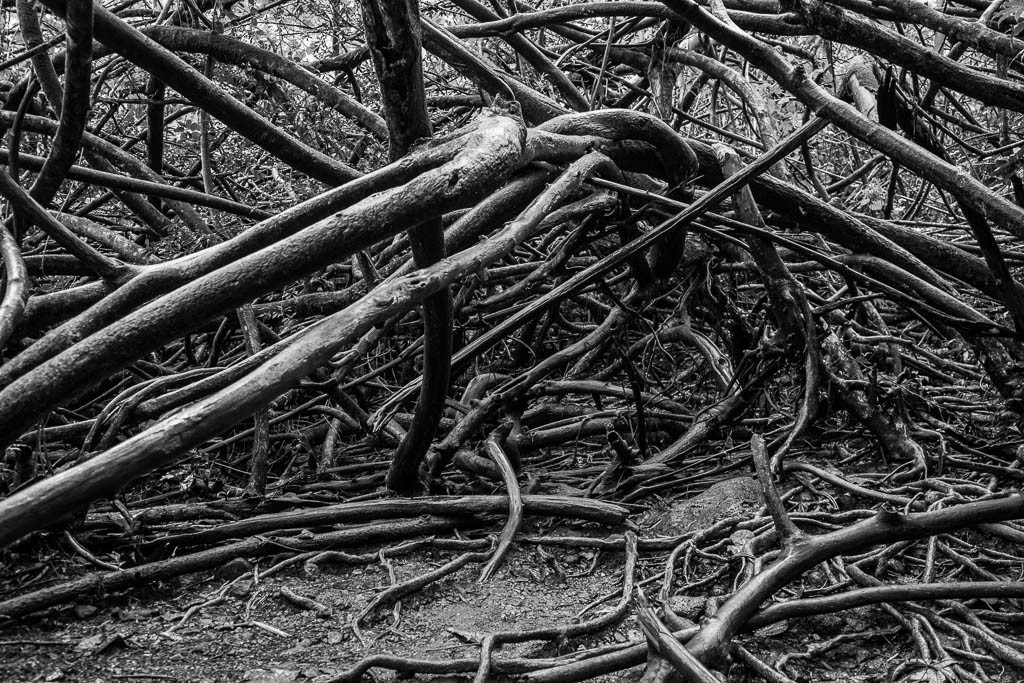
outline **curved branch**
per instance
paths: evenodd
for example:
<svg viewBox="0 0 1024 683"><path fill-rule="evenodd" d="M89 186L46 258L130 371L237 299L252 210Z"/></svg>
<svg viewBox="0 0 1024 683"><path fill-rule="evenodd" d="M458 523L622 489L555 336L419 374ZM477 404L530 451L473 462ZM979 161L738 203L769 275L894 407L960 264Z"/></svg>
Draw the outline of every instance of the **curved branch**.
<svg viewBox="0 0 1024 683"><path fill-rule="evenodd" d="M993 57L1004 57L1010 60L1010 65L1020 70L1020 64L1016 61L1024 50L1024 41L992 30L979 21L968 21L933 9L930 5L912 0L871 0L872 6L886 7L902 18L906 19L943 33L949 38L963 43Z"/></svg>
<svg viewBox="0 0 1024 683"><path fill-rule="evenodd" d="M92 0L69 0L66 18L67 51L65 58L65 82L58 126L46 160L28 193L44 207L54 197L79 151L89 112L92 56Z"/></svg>
<svg viewBox="0 0 1024 683"><path fill-rule="evenodd" d="M379 138L387 138L387 127L383 119L341 90L330 85L297 64L278 54L223 34L183 27L161 26L144 27L141 32L169 50L201 53L213 56L219 61L240 66L247 66L282 79L326 103L339 113L352 119Z"/></svg>
<svg viewBox="0 0 1024 683"><path fill-rule="evenodd" d="M724 648L735 634L742 629L761 604L773 594L814 566L840 554L852 554L876 545L923 538L978 524L1010 520L1024 516L1024 495L1017 494L1006 498L964 504L931 512L908 514L882 512L869 519L824 535L807 537L793 546L792 550L777 562L756 576L728 599L717 612L687 644L687 649L704 662L711 663L722 656Z"/></svg>
<svg viewBox="0 0 1024 683"><path fill-rule="evenodd" d="M40 514L52 509L54 498L62 500L61 505L70 509L113 491L138 476L175 459L195 445L243 419L310 374L373 327L408 310L451 283L510 253L537 226L544 214L535 211L529 220L514 223L491 239L439 263L377 287L353 305L304 331L283 352L229 387L178 412L135 437L64 472L44 480L0 502L0 547L5 547L37 526ZM523 131L512 120L495 117L490 146L466 154L462 164L432 173L425 182L420 179L397 192L383 193L364 203L358 211L349 212L349 221L379 238L384 227L407 220L410 213L428 214L448 208L467 196L477 196L494 187L517 162L521 151ZM20 380L0 393L0 411L8 414L9 397L18 395ZM117 324L108 329L110 340L127 330ZM460 176L455 190L446 190L454 172ZM338 228L347 221L339 220L330 223L331 232L347 232ZM139 339L123 339L122 346L133 346ZM254 267L243 258L243 270ZM425 192L439 192L440 196L425 196Z"/></svg>
<svg viewBox="0 0 1024 683"><path fill-rule="evenodd" d="M525 136L521 123L504 116L487 115L459 156L444 165L417 176L404 186L375 194L356 205L269 246L229 261L216 270L123 316L110 317L109 303L104 315L85 321L95 326L98 322L107 326L25 373L0 390L0 443L10 443L42 415L152 349L261 294L325 266L396 233L408 226L462 207L501 184L518 165ZM265 234L233 239L233 248L258 242ZM203 255L208 264L211 253L222 259L230 251L221 249ZM67 337L56 336L56 343L67 344ZM149 293L135 289L135 297ZM280 230L281 220L270 224Z"/></svg>
<svg viewBox="0 0 1024 683"><path fill-rule="evenodd" d="M909 39L885 28L818 0L808 0L800 3L802 16L807 24L823 37L862 49L984 103L1024 113L1024 86L966 67L947 57L930 51Z"/></svg>
<svg viewBox="0 0 1024 683"><path fill-rule="evenodd" d="M26 48L37 51L32 54L31 59L32 67L41 88L55 111L59 110L63 97L62 87L55 69L45 49L42 33L36 13L35 4L32 0L17 0L17 11L20 29Z"/></svg>
<svg viewBox="0 0 1024 683"><path fill-rule="evenodd" d="M690 50L671 48L666 51L666 58L697 69L723 82L741 98L758 124L757 129L758 135L765 148L769 148L778 142L779 134L775 121L768 109L764 97L745 79L735 70L717 60Z"/></svg>
<svg viewBox="0 0 1024 683"><path fill-rule="evenodd" d="M576 111L585 111L590 108L587 100L567 77L564 72L551 62L533 42L517 32L510 32L501 37L538 71L548 77L568 104ZM455 4L481 22L497 21L501 18L492 10L476 0L454 0Z"/></svg>
<svg viewBox="0 0 1024 683"><path fill-rule="evenodd" d="M1024 598L1024 583L1000 581L978 581L974 582L961 582L921 583L909 585L889 585L852 590L836 595L799 599L772 605L754 614L745 626L745 630L756 630L770 624L789 619L836 612L848 609L887 602L908 601L923 601L947 599L964 600L975 598L992 599Z"/></svg>
<svg viewBox="0 0 1024 683"><path fill-rule="evenodd" d="M618 16L643 17L671 20L678 18L672 10L665 7L660 3L625 0L621 2L594 2L570 4L539 10L529 7L507 18L466 26L450 27L452 33L460 37L502 36L531 29L542 28L583 19ZM729 15L738 24L747 30L769 33L777 35L803 35L810 32L796 14L760 13L731 8ZM750 3L736 3L746 5Z"/></svg>
<svg viewBox="0 0 1024 683"><path fill-rule="evenodd" d="M28 285L28 272L17 242L6 226L0 225L0 254L4 268L3 297L0 301L0 352L4 348L23 317L29 296Z"/></svg>
<svg viewBox="0 0 1024 683"><path fill-rule="evenodd" d="M857 110L832 96L808 77L802 67L793 67L772 48L709 13L692 0L664 0L665 4L710 36L748 59L815 112L873 148L884 153L963 201L1015 235L1024 238L1024 210L994 193L964 170L951 166L892 131L863 117Z"/></svg>
<svg viewBox="0 0 1024 683"><path fill-rule="evenodd" d="M5 385L112 322L120 319L143 304L188 282L271 245L320 220L373 194L406 182L473 150L474 146L489 148L487 126L417 151L397 162L309 200L251 227L236 237L198 252L146 269L100 301L113 288L106 283L92 283L52 295L57 300L38 314L47 319L53 308L78 312L95 302L99 304L53 330L23 352L0 367L0 387ZM30 302L26 315L32 313L34 302ZM36 297L33 301L38 302L45 297Z"/></svg>
<svg viewBox="0 0 1024 683"><path fill-rule="evenodd" d="M381 88L382 97L390 138L389 152L392 162L404 156L417 140L429 138L432 132L426 105L421 56L421 24L416 0L401 2L361 0L361 8L367 41ZM404 495L410 495L416 490L419 465L428 449L441 418L450 380L452 340L452 300L449 288L445 287L423 301L423 382L411 425L395 453L387 477L388 488ZM445 257L444 229L440 218L432 218L412 228L407 232L415 265L419 268L430 266Z"/></svg>
<svg viewBox="0 0 1024 683"><path fill-rule="evenodd" d="M162 178L144 163L118 146L98 136L85 132L82 137L82 143L87 150L96 153L87 155L89 162L104 172L110 172L108 163L112 163L134 176L155 183L162 183ZM198 215L190 204L176 199L168 199L167 203L190 229L201 234L212 234L212 230ZM43 117L27 115L22 121L23 128L30 131L52 135L57 132L57 122ZM0 110L0 125L10 125L15 119L14 112ZM143 197L138 199L148 205Z"/></svg>
<svg viewBox="0 0 1024 683"><path fill-rule="evenodd" d="M300 142L233 98L218 85L209 80L181 59L98 4L95 8L94 29L95 37L119 54L187 97L236 132L294 168L328 185L342 184L360 176L359 172ZM61 16L65 16L68 8L67 0L42 0L43 4Z"/></svg>
<svg viewBox="0 0 1024 683"><path fill-rule="evenodd" d="M423 20L423 42L426 49L478 84L482 88L492 95L507 94L521 106L524 117L531 123L537 123L567 113L566 109L549 98L522 83L516 79L502 73L492 65L465 47L448 29L437 26L427 20Z"/></svg>
<svg viewBox="0 0 1024 683"><path fill-rule="evenodd" d="M4 171L0 169L0 194L10 202L14 211L26 220L38 226L57 243L81 261L94 273L104 278L119 278L131 273L131 269L116 261L109 258L81 240L53 217Z"/></svg>
<svg viewBox="0 0 1024 683"><path fill-rule="evenodd" d="M228 199L175 185L132 177L76 165L72 165L65 177L100 187L111 189L127 190L156 197L179 200L195 205L209 207L248 218L263 219L271 217L269 212ZM42 157L23 153L19 153L19 162L24 168L37 170L41 168L44 162ZM7 162L10 154L8 150L0 148L0 162Z"/></svg>

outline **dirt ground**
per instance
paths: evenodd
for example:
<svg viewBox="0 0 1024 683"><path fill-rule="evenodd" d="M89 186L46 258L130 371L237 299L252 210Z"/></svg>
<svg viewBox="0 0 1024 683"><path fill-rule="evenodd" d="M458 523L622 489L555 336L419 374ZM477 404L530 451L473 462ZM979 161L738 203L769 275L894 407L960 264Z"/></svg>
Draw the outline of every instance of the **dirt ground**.
<svg viewBox="0 0 1024 683"><path fill-rule="evenodd" d="M252 567L228 589L223 602L202 608L181 623L189 608L206 603L231 582L208 573L96 601L85 595L79 604L20 626L9 626L0 632L0 679L7 681L105 681L114 680L257 681L328 680L369 653L385 653L433 659L449 659L479 655L473 634L565 624L595 599L614 592L615 598L590 610L589 618L613 607L622 586L622 558L610 552L549 550L539 546L518 546L491 582L477 583L480 565L475 563L403 600L396 620L393 608L384 609L368 619L362 629L363 645L346 625L391 580L384 566L325 566L319 576L307 576L300 567L254 582ZM427 551L392 561L399 582L441 566L456 554ZM642 636L632 618L618 628L586 641L587 646L635 640ZM501 648L501 655L558 655L553 647L537 642ZM326 606L330 613L320 613L294 605L280 593L282 588ZM380 680L394 680L386 674L377 674Z"/></svg>
<svg viewBox="0 0 1024 683"><path fill-rule="evenodd" d="M79 603L0 631L0 681L169 681L198 682L245 681L272 682L329 680L371 652L440 660L478 657L480 633L567 624L600 597L611 598L587 611L587 619L611 610L622 591L622 553L519 544L492 581L478 584L479 564L472 564L403 600L399 609L381 609L363 623L360 640L346 624L392 579L383 565L323 565L319 575L309 575L299 566L260 580L269 563L235 563L228 567L105 598L83 595ZM810 654L793 659L789 672L804 681L882 681L905 644L905 637L885 633L832 647L825 658L815 657L813 647L845 633L885 631L877 610L867 609L803 620L744 640L746 647L773 662L785 652ZM633 616L614 627L568 644L534 642L502 647L498 656L553 657L577 649L641 640L642 636ZM425 551L391 560L398 582L440 567L458 553ZM472 681L472 674L409 678L376 668L370 680ZM649 575L663 566L664 556L642 557L637 578ZM328 608L320 613L298 606L281 594L284 589ZM637 679L640 667L593 680L606 682ZM729 680L753 680L735 666ZM703 598L688 598L689 606L699 612ZM87 571L89 567L63 568L68 576Z"/></svg>

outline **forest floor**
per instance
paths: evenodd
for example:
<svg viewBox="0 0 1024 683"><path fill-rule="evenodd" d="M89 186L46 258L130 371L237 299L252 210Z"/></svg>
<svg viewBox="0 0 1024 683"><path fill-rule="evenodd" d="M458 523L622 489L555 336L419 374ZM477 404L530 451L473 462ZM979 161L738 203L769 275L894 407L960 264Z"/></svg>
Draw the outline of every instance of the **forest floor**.
<svg viewBox="0 0 1024 683"><path fill-rule="evenodd" d="M294 566L265 578L260 575L281 559L259 561L236 560L219 568L108 596L84 595L74 604L0 629L0 681L329 681L367 655L378 653L434 660L478 658L483 634L569 624L582 613L589 619L610 612L622 596L623 555L620 551L517 543L496 576L479 584L480 563L472 563L403 599L399 607L379 609L364 620L358 635L348 625L382 588L432 571L458 555L453 551L428 549L387 560L387 564ZM740 639L745 648L775 665L787 654L784 671L797 681L881 681L912 653L905 636L897 633L881 608L870 607L780 624ZM683 495L639 517L640 539L656 536L668 519L682 528L704 527L741 509L756 515L756 485L751 478L730 478L700 495ZM577 650L644 641L636 619L631 615L614 626L568 642L534 642L502 646L495 657L555 657ZM80 576L96 569L54 542L48 552L35 548L35 562L10 567L0 581L0 591L8 595L14 583L24 587L25 576L40 576L44 585ZM707 596L732 592L729 576L674 600L675 612L698 622L709 611ZM520 534L604 537L609 531L594 524L566 524L559 520L527 520ZM656 593L667 552L641 554L636 576L648 593ZM365 680L472 681L473 673L406 678L377 668ZM636 680L642 666L589 680ZM742 667L733 667L728 680L752 680ZM290 595L314 600L321 609L298 606Z"/></svg>

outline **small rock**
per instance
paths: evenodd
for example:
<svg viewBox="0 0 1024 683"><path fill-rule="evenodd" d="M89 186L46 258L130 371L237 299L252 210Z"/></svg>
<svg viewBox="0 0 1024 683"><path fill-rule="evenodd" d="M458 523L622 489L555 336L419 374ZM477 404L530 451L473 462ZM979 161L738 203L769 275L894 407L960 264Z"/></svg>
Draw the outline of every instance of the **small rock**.
<svg viewBox="0 0 1024 683"><path fill-rule="evenodd" d="M99 610L99 608L93 605L83 604L74 605L73 612L77 618L82 619L88 618L96 614Z"/></svg>
<svg viewBox="0 0 1024 683"><path fill-rule="evenodd" d="M759 483L751 477L735 477L717 483L702 493L687 499L673 501L654 527L655 532L664 535L679 535L696 530L704 529L723 519L750 511L764 504L763 494Z"/></svg>
<svg viewBox="0 0 1024 683"><path fill-rule="evenodd" d="M77 643L76 649L83 651L90 651L100 646L104 640L104 634L97 634L85 638Z"/></svg>
<svg viewBox="0 0 1024 683"><path fill-rule="evenodd" d="M668 607L678 616L694 622L698 622L702 616L705 606L706 598L693 596L681 596L677 595L669 598Z"/></svg>
<svg viewBox="0 0 1024 683"><path fill-rule="evenodd" d="M239 580L228 588L228 594L233 597L245 597L251 590L253 586L253 581L249 579L242 580Z"/></svg>
<svg viewBox="0 0 1024 683"><path fill-rule="evenodd" d="M252 571L252 566L250 562L243 558L237 558L222 565L215 570L214 574L218 579L225 580L231 580Z"/></svg>

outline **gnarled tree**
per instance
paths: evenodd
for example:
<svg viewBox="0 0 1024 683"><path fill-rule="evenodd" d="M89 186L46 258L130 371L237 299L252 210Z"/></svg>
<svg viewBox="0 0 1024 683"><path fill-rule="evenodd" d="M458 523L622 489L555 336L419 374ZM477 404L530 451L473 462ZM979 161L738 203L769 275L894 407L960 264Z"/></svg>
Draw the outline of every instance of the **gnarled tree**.
<svg viewBox="0 0 1024 683"><path fill-rule="evenodd" d="M0 601L0 615L14 618L66 601L85 585L112 589L270 551L254 541L222 542L277 530L430 514L431 518L302 539L306 550L444 532L505 508L501 498L440 498L507 488L510 518L493 555L479 542L445 571L486 559L490 578L519 532L522 514L558 514L622 525L627 504L708 486L730 470L755 472L764 490L764 509L668 540L619 535L605 543L628 554L623 593L613 616L537 632L494 632L485 638L479 663L369 658L340 678L353 681L375 665L422 673L477 670L477 679L515 673L527 680L583 680L647 661L643 680L710 680L731 658L769 680L789 680L741 643L743 632L794 616L907 600L891 612L921 660L978 681L1024 665L1021 643L1002 627L1017 623L1021 585L993 572L1021 559L990 541L1024 543L1019 425L1024 411L1024 290L1019 282L1024 232L1024 95L1020 0L957 0L938 7L914 0L690 0L484 4L474 1L359 0L358 8L329 3L166 2L160 10L79 0L21 0L3 6L5 89L0 192L8 209L0 230L4 290L0 302L1 547L30 553L33 539L75 522L101 535L118 509L132 522L112 546L146 547L132 576L110 573ZM670 548L658 614L637 597L647 642L566 662L506 663L491 652L505 642L574 637L606 627L631 610L637 555ZM130 514L121 501L158 486L156 475L200 464L235 495L231 514L253 518L162 539L146 538L146 519L172 518L168 508ZM670 610L676 559L729 538L758 561L734 577L726 564L717 570L729 588L698 627ZM261 498L332 490L338 504L321 513L260 517ZM767 604L817 566L827 567L820 596ZM921 570L907 586L879 584L896 553ZM424 497L421 502L344 503L362 494ZM573 470L569 449L584 443L594 464ZM351 480L350 473L380 465L388 474ZM987 581L942 582L965 571ZM973 560L948 543L973 547Z"/></svg>

